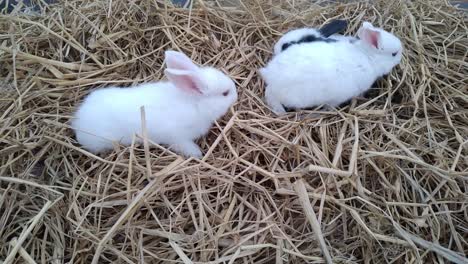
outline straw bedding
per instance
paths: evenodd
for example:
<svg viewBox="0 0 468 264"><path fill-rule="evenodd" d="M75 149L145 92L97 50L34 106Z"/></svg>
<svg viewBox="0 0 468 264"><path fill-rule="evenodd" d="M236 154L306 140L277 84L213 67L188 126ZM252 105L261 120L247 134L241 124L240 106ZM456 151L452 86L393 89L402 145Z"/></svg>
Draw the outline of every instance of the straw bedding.
<svg viewBox="0 0 468 264"><path fill-rule="evenodd" d="M468 250L468 157L467 34L466 15L442 1L431 0L399 1L378 1L320 5L297 2L243 1L239 7L220 7L213 2L198 2L186 9L176 8L160 1L76 0L42 8L40 15L13 14L0 16L0 74L1 78L0 127L0 260L18 263L193 263L465 263ZM149 148L137 144L132 147L121 146L111 153L98 156L83 151L75 141L69 123L76 106L94 88L111 85L127 86L163 78L163 52L167 49L182 50L197 62L221 68L236 81L240 99L199 143L205 154L203 160L185 159L149 141ZM297 26L317 26L332 18L350 19L349 33L354 34L364 19L398 34L405 46L403 62L389 76L379 82L368 98L357 98L348 105L335 111L305 110L278 117L272 114L262 101L264 86L256 71L271 57L272 45L282 32Z"/></svg>

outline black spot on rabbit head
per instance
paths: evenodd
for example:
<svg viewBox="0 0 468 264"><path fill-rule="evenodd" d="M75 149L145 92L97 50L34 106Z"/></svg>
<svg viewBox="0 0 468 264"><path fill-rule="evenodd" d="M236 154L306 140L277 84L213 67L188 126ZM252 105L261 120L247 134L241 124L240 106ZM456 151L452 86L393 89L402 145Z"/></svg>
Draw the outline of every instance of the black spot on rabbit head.
<svg viewBox="0 0 468 264"><path fill-rule="evenodd" d="M318 42L318 41L330 43L331 42L335 42L338 40L328 38L320 37L318 37L314 35L307 35L303 37L297 42L299 43L303 43Z"/></svg>
<svg viewBox="0 0 468 264"><path fill-rule="evenodd" d="M284 43L282 46L281 51L283 51L290 47L292 45L296 43L297 42L287 42L289 43Z"/></svg>
<svg viewBox="0 0 468 264"><path fill-rule="evenodd" d="M318 37L314 35L306 35L297 41L293 41L286 43L282 45L281 51L284 51L293 45L305 43L319 42L323 42L330 43L335 42L338 40L328 38Z"/></svg>
<svg viewBox="0 0 468 264"><path fill-rule="evenodd" d="M317 41L317 40L321 38L314 35L306 35L302 37L298 42L299 43L305 43Z"/></svg>

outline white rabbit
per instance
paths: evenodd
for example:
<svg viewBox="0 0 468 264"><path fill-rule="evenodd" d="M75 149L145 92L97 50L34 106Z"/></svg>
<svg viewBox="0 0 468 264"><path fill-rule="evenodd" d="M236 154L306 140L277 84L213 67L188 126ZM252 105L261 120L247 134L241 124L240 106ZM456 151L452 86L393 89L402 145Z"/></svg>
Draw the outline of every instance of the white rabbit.
<svg viewBox="0 0 468 264"><path fill-rule="evenodd" d="M216 69L209 67L198 67L183 53L172 51L165 51L165 57L166 65L165 74L169 81L142 84L135 87L127 88L112 87L100 89L89 94L76 113L76 117L72 123L78 142L86 149L94 153L98 153L113 148L113 142L119 142L124 145L131 145L134 133L142 134L141 116L140 107L145 106L147 134L149 139L156 143L168 145L176 151L186 156L201 157L202 153L194 141L208 132L214 121L223 116L229 108L237 99L237 94L235 84L227 75Z"/></svg>
<svg viewBox="0 0 468 264"><path fill-rule="evenodd" d="M339 41L331 43L319 42L304 43L300 45L295 45L277 55L263 68L259 70L262 77L266 81L265 99L267 103L276 114L286 113L284 107L297 109L318 106L324 104L334 107L368 90L375 81L382 76L387 74L401 61L403 48L401 42L397 37L382 29L373 27L371 23L364 22L358 32L359 39L353 42L347 41Z"/></svg>
<svg viewBox="0 0 468 264"><path fill-rule="evenodd" d="M351 36L345 36L338 34L346 29L348 23L344 20L335 19L323 26L319 29L313 28L300 28L289 31L282 36L277 42L274 46L274 56L285 50L291 46L296 44L307 43L318 41L328 42L345 41L354 41L358 39Z"/></svg>

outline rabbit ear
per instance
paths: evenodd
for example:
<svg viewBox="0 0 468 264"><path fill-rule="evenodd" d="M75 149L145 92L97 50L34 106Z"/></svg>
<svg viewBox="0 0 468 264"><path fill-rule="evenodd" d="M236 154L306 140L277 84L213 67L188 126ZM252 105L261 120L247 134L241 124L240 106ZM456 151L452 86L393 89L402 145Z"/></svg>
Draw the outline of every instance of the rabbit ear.
<svg viewBox="0 0 468 264"><path fill-rule="evenodd" d="M191 59L184 54L180 52L172 51L166 51L165 54L167 69L164 71L167 78L177 87L183 90L197 93L202 95L201 86L201 81L198 74L199 67L193 63Z"/></svg>
<svg viewBox="0 0 468 264"><path fill-rule="evenodd" d="M335 19L333 20L319 29L320 32L323 36L328 38L330 36L334 34L339 33L345 30L348 24L347 21L338 19Z"/></svg>
<svg viewBox="0 0 468 264"><path fill-rule="evenodd" d="M194 71L200 68L192 62L192 60L183 53L169 50L165 52L165 56L166 64L168 69L183 70Z"/></svg>
<svg viewBox="0 0 468 264"><path fill-rule="evenodd" d="M362 25L363 28L374 28L372 24L370 22L366 21L364 21Z"/></svg>
<svg viewBox="0 0 468 264"><path fill-rule="evenodd" d="M164 71L166 76L176 87L185 91L191 92L193 93L194 92L198 94L203 94L201 88L201 81L196 71L179 70L175 69L169 69L169 68Z"/></svg>
<svg viewBox="0 0 468 264"><path fill-rule="evenodd" d="M365 42L371 46L377 49L379 48L380 38L380 31L376 30L372 25L372 24L368 22L364 22L362 26L358 31L358 37Z"/></svg>

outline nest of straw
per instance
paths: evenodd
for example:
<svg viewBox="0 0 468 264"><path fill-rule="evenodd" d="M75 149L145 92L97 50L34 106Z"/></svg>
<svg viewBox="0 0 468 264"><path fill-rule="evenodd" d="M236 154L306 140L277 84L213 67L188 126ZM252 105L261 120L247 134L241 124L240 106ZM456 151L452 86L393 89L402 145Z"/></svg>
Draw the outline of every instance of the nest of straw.
<svg viewBox="0 0 468 264"><path fill-rule="evenodd" d="M370 263L465 263L468 250L468 159L467 32L466 15L443 1L429 0L401 1L379 1L325 4L279 1L272 6L269 1L244 1L238 6L220 6L215 2L198 2L185 9L172 6L161 1L139 0L135 1L77 0L42 7L39 14L27 15L18 12L0 17L0 253L5 263L145 263ZM152 146L147 152L142 146L122 147L109 154L96 156L80 149L68 124L76 107L86 94L98 87L113 85L127 86L163 78L163 52L167 49L182 50L200 64L215 65L230 75L238 86L239 100L199 143L205 155L202 160L184 159L160 146ZM354 34L364 19L399 35L405 46L404 58L400 66L373 88L371 98L355 98L352 103L336 111L303 110L279 117L272 114L262 101L264 86L256 71L271 57L273 43L281 33L298 26L318 26L333 18L350 20L348 34Z"/></svg>

